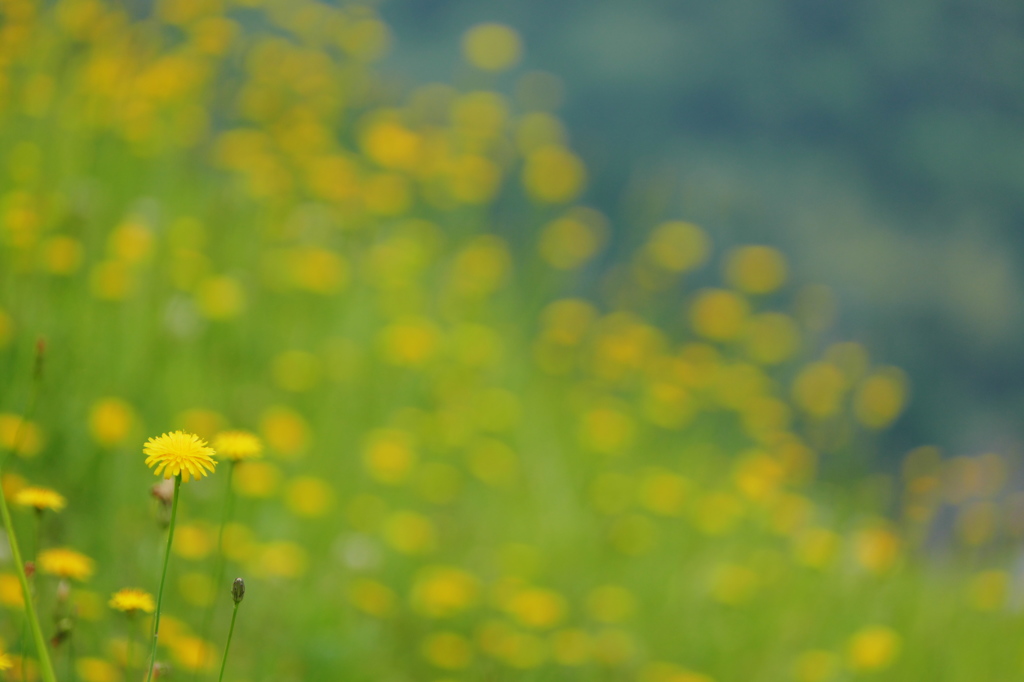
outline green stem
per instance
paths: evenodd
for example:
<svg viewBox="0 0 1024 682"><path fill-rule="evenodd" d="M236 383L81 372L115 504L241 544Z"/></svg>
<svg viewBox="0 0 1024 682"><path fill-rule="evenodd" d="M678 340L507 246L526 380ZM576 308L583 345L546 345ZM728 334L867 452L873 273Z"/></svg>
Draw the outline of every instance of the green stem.
<svg viewBox="0 0 1024 682"><path fill-rule="evenodd" d="M220 672L218 682L223 682L224 675L230 646L240 601L236 601L234 605L233 613L230 625Z"/></svg>
<svg viewBox="0 0 1024 682"><path fill-rule="evenodd" d="M125 679L128 680L132 678L131 673L133 654L135 635L135 624L133 615L129 612L129 625L126 652L125 667Z"/></svg>
<svg viewBox="0 0 1024 682"><path fill-rule="evenodd" d="M2 516L3 526L7 534L16 571L23 593L26 614L30 624L39 660L41 677L45 682L56 682L55 674L50 660L49 653L37 616L32 595L24 568L24 564L18 544L5 496L0 484L0 516Z"/></svg>
<svg viewBox="0 0 1024 682"><path fill-rule="evenodd" d="M147 682L151 682L156 660L159 624L162 606L162 601L171 551L175 526L180 486L182 481L180 474L175 477L175 481L167 543L164 561L154 617L151 658L147 676Z"/></svg>
<svg viewBox="0 0 1024 682"><path fill-rule="evenodd" d="M233 459L229 465L221 523L219 528L217 550L215 558L216 564L213 585L218 587L223 580L225 567L225 558L223 550L225 529L226 525L231 519L234 504L233 479L236 463ZM213 600L207 608L200 634L203 641L208 640L217 601L215 596ZM194 671L192 678L194 680L198 671Z"/></svg>

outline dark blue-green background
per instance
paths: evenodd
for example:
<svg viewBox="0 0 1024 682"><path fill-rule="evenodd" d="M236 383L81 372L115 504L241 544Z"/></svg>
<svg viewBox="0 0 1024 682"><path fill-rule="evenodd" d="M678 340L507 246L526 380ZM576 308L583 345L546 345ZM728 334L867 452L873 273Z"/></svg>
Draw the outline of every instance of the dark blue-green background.
<svg viewBox="0 0 1024 682"><path fill-rule="evenodd" d="M710 230L718 246L754 241L778 245L790 255L797 281L831 284L840 296L841 317L835 337L863 340L878 360L906 367L913 381L913 404L890 445L893 450L919 442L941 443L953 454L974 454L992 449L1009 454L1019 451L1024 417L1024 280L1024 5L998 0L871 0L849 3L814 0L590 0L497 2L489 0L398 0L381 5L396 34L396 50L384 67L412 84L459 74L459 38L466 28L480 21L504 21L522 33L527 51L520 72L536 68L559 74L566 86L565 116L575 147L587 161L594 178L586 200L614 216L618 246L630 241L627 233L668 216L692 219ZM499 79L497 87L511 90L515 74Z"/></svg>

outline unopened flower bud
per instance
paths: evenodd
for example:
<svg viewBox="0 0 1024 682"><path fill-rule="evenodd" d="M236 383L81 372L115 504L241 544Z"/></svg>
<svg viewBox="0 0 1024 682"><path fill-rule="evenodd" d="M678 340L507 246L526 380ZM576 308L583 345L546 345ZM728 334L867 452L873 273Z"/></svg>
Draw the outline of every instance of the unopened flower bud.
<svg viewBox="0 0 1024 682"><path fill-rule="evenodd" d="M170 506L173 500L174 486L174 479L166 479L152 487L151 492L152 496L159 500L164 506Z"/></svg>
<svg viewBox="0 0 1024 682"><path fill-rule="evenodd" d="M239 604L245 596L245 584L243 578L236 578L233 583L231 593L235 604Z"/></svg>

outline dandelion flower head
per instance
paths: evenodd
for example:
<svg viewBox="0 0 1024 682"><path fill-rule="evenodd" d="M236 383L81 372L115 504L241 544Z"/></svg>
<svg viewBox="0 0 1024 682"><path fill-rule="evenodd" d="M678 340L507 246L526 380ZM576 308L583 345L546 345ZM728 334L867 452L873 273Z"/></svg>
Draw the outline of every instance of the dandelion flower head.
<svg viewBox="0 0 1024 682"><path fill-rule="evenodd" d="M234 461L238 461L257 458L261 456L263 447L260 439L254 434L248 431L240 430L231 430L219 433L215 438L213 444L218 456Z"/></svg>
<svg viewBox="0 0 1024 682"><path fill-rule="evenodd" d="M52 548L40 552L38 558L38 564L42 572L50 575L84 581L91 577L94 571L94 563L92 559L76 551L66 548Z"/></svg>
<svg viewBox="0 0 1024 682"><path fill-rule="evenodd" d="M153 613L155 609L154 599L152 595L138 588L124 588L113 594L109 602L109 606L116 610L128 613L133 613L139 611L147 613Z"/></svg>
<svg viewBox="0 0 1024 682"><path fill-rule="evenodd" d="M0 671L8 670L13 667L13 661L10 655L0 652Z"/></svg>
<svg viewBox="0 0 1024 682"><path fill-rule="evenodd" d="M214 471L217 462L213 459L215 451L196 435L179 431L166 433L157 438L150 438L144 446L145 464L154 469L154 473L168 479L180 475L185 483L192 478L199 479Z"/></svg>
<svg viewBox="0 0 1024 682"><path fill-rule="evenodd" d="M49 509L59 513L66 505L66 500L62 495L51 489L33 486L28 486L19 490L14 497L14 503L20 506L34 508L39 511Z"/></svg>

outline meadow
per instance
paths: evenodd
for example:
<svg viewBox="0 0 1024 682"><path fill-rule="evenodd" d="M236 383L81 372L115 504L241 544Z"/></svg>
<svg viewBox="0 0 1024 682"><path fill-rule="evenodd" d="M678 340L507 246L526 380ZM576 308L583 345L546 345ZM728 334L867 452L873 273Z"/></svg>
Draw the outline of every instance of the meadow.
<svg viewBox="0 0 1024 682"><path fill-rule="evenodd" d="M558 77L517 67L524 46L512 26L467 26L451 82L405 87L375 66L393 38L372 6L293 0L162 0L145 12L102 0L0 0L0 459L7 539L16 539L26 571L14 559L13 542L0 542L0 679L97 682L148 679L156 605L161 614L154 679L260 681L638 680L642 682L1011 681L1024 676L1018 548L1024 533L1024 505L1011 460L996 454L947 455L928 443L903 454L886 451L882 437L911 399L910 378L835 331L836 301L826 285L795 281L784 254L767 244L718 244L714 230L673 214L643 225L616 225L587 203L587 170L558 114L562 94ZM144 448L171 442L176 431L195 435L216 450L216 468L179 484L148 467ZM186 449L201 460L205 446L189 439Z"/></svg>

